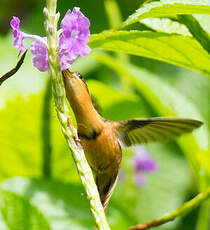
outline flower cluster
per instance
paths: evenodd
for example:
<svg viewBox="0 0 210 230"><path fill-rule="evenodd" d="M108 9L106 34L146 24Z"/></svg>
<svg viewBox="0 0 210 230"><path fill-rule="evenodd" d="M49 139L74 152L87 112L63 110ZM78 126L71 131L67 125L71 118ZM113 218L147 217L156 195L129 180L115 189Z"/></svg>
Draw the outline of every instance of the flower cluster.
<svg viewBox="0 0 210 230"><path fill-rule="evenodd" d="M91 50L87 44L90 38L90 33L89 29L90 23L88 18L83 15L78 7L74 7L73 11L68 10L66 14L61 22L61 28L58 32L59 40L59 57L62 71L69 68L77 57L79 56L83 57L89 54ZM14 42L14 46L19 50L19 54L25 51L26 49L23 44L23 40L27 38L31 38L36 40L31 44L31 51L34 56L33 61L34 66L41 71L45 71L49 69L48 61L47 42L47 37L41 37L34 35L27 34L21 31L19 27L20 25L20 21L18 17L13 16L13 19L9 22L13 30L13 35L15 39Z"/></svg>
<svg viewBox="0 0 210 230"><path fill-rule="evenodd" d="M134 167L135 176L134 174L135 183L140 187L141 187L145 185L145 179L144 174L147 173L155 172L157 169L157 164L156 162L146 150L146 149L140 146L136 146L138 147L135 147L135 155L133 159Z"/></svg>

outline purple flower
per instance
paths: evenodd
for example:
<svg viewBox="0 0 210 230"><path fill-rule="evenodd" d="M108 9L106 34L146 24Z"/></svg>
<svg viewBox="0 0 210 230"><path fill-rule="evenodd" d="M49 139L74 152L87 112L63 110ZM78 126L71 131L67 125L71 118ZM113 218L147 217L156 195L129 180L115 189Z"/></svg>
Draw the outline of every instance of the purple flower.
<svg viewBox="0 0 210 230"><path fill-rule="evenodd" d="M23 52L26 50L23 44L23 40L25 39L23 32L20 31L19 27L20 21L18 17L13 16L13 18L10 22L10 26L11 26L13 30L13 35L15 39L14 42L15 49L16 47L19 51L19 55L22 51Z"/></svg>
<svg viewBox="0 0 210 230"><path fill-rule="evenodd" d="M59 55L61 63L62 69L66 69L70 67L74 60L79 56L83 57L90 53L91 49L86 45L90 38L90 33L89 29L90 23L88 19L80 12L80 8L76 7L75 7L72 12L69 9L61 22L62 34L59 40L59 44L60 50Z"/></svg>
<svg viewBox="0 0 210 230"><path fill-rule="evenodd" d="M35 40L31 45L31 52L34 56L33 61L34 66L38 69L43 72L49 69L48 58L48 53L46 48L44 44L41 42L37 40ZM45 40L47 41L46 37Z"/></svg>
<svg viewBox="0 0 210 230"><path fill-rule="evenodd" d="M157 169L157 163L147 151L144 147L140 146L137 146L135 149L135 155L133 159L134 167L134 174L135 172L134 179L136 184L141 187L145 185L146 182L145 181L144 174L147 173L151 173L156 171Z"/></svg>
<svg viewBox="0 0 210 230"><path fill-rule="evenodd" d="M59 36L60 35L58 43L59 43L59 57L62 71L69 68L77 57L79 56L83 57L89 54L91 50L87 44L90 38L90 33L89 28L90 24L89 19L84 16L80 11L81 8L75 7L72 12L69 9L61 22L61 30L57 32ZM33 61L34 66L41 71L45 71L49 69L47 48L48 46L46 38L43 38L36 35L32 35L26 34L20 31L19 27L20 21L18 17L13 17L10 23L13 30L13 34L15 39L14 46L18 49L20 53L25 51L26 49L23 44L23 40L26 38L31 38L36 40L31 44L31 51L34 56Z"/></svg>

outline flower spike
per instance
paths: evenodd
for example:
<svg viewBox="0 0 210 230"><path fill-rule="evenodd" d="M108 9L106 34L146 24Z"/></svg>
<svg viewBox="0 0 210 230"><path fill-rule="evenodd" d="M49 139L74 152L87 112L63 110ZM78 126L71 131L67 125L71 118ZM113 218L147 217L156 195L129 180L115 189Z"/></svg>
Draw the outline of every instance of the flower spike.
<svg viewBox="0 0 210 230"><path fill-rule="evenodd" d="M69 9L61 22L61 29L57 33L59 37L59 57L62 70L68 69L73 63L78 56L84 57L90 53L91 51L90 47L87 44L90 38L90 30L89 32L90 23L89 19L82 14L79 7L74 7L72 13ZM27 34L21 31L19 27L20 21L18 17L13 16L12 20L11 20L10 24L13 30L13 35L15 39L14 42L14 46L19 50L19 54L25 51L26 49L23 44L23 40L27 38L31 38L35 40L31 45L31 51L34 56L33 61L34 66L38 69L43 72L49 70L47 46L47 41L46 37L43 38L39 36ZM57 17L59 18L59 13Z"/></svg>

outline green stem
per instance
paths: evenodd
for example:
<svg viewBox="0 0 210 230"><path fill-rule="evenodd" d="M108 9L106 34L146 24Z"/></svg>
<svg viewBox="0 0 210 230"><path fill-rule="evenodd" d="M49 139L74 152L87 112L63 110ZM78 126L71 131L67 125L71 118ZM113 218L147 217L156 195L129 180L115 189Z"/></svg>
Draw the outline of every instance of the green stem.
<svg viewBox="0 0 210 230"><path fill-rule="evenodd" d="M69 113L68 108L66 102L65 90L60 66L58 54L59 47L58 47L57 24L59 18L59 14L56 14L56 10L57 0L47 0L47 8L44 9L44 13L46 18L45 26L48 42L48 49L50 73L52 85L52 90L54 98L57 115L61 125L63 133L67 141L69 147L72 153L74 159L83 185L90 203L91 210L95 220L96 225L99 230L110 230L109 226L106 220L105 214L102 206L97 188L90 168L85 157L84 151L80 147L80 145L75 143L73 134L68 122L69 118Z"/></svg>
<svg viewBox="0 0 210 230"><path fill-rule="evenodd" d="M42 127L42 137L43 143L42 152L43 162L42 167L43 177L46 178L51 178L52 174L51 165L51 151L52 153L51 144L51 133L50 126L51 122L50 109L52 94L51 90L51 86L50 81L48 81L45 94L44 97L43 107L42 116L43 117L42 122L43 120Z"/></svg>
<svg viewBox="0 0 210 230"><path fill-rule="evenodd" d="M104 3L106 12L109 22L110 27L114 30L118 28L119 28L122 23L122 17L120 9L118 4L116 0L105 0ZM129 80L125 78L120 78L121 83L123 91L126 92L130 92L131 89L131 85ZM129 64L129 56L126 54L117 52L116 55L117 59L124 65L126 65L128 62Z"/></svg>
<svg viewBox="0 0 210 230"><path fill-rule="evenodd" d="M208 200L204 202L201 206L199 210L199 213L197 223L196 229L199 230L208 230L209 228L210 212L210 201Z"/></svg>
<svg viewBox="0 0 210 230"><path fill-rule="evenodd" d="M116 1L117 0L105 0L104 3L105 8L106 12L109 22L110 27L113 29L115 29L121 25L122 21L122 17L119 6L118 5Z"/></svg>
<svg viewBox="0 0 210 230"><path fill-rule="evenodd" d="M173 220L178 217L184 216L185 215L194 209L202 202L208 198L210 197L210 187L204 192L199 194L194 198L178 208L169 214L166 215L160 218L144 224L140 224L136 226L130 227L129 230L142 230L161 225Z"/></svg>

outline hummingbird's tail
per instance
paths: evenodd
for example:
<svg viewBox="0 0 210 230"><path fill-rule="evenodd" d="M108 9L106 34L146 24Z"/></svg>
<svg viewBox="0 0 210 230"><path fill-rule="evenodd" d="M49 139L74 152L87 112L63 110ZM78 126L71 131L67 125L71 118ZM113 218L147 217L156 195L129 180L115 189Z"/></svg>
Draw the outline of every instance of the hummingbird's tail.
<svg viewBox="0 0 210 230"><path fill-rule="evenodd" d="M117 178L118 178L117 174L113 176L113 173L111 178L110 179L110 174L106 173L101 173L103 174L98 174L96 177L96 182L99 192L102 205L103 205L104 211L106 211L108 204L109 201L114 190L115 186L117 182Z"/></svg>
<svg viewBox="0 0 210 230"><path fill-rule="evenodd" d="M101 202L103 206L105 212L106 212L107 206L116 185L118 177L117 175L111 178L110 179L110 175L107 173L101 173L96 176L96 182L98 189L100 197ZM98 230L97 226L95 224L94 230Z"/></svg>

